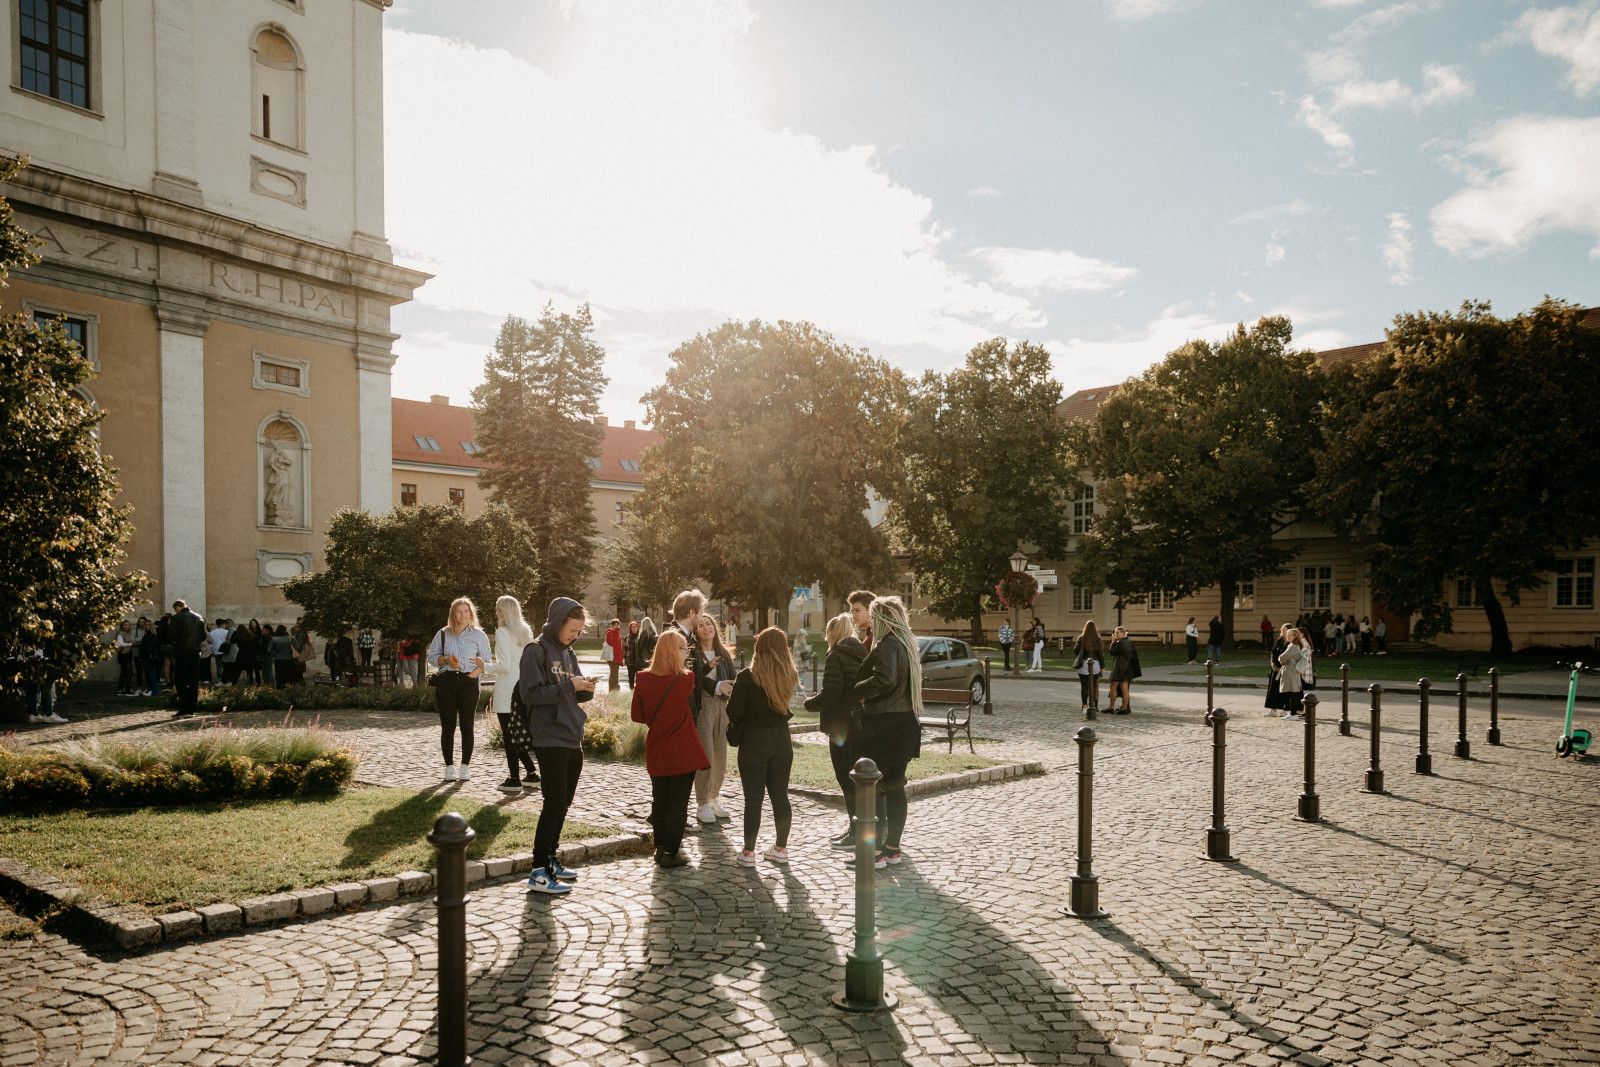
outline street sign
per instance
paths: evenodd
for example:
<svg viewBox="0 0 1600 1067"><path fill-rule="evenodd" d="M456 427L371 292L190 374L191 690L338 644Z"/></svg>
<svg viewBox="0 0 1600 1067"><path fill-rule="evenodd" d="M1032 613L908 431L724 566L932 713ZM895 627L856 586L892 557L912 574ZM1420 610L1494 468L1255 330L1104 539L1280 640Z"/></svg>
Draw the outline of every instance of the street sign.
<svg viewBox="0 0 1600 1067"><path fill-rule="evenodd" d="M1027 573L1034 577L1041 590L1058 586L1058 576L1056 571L1034 570L1030 569Z"/></svg>
<svg viewBox="0 0 1600 1067"><path fill-rule="evenodd" d="M797 588L794 591L794 601L801 603L809 603L811 598L811 591L809 587Z"/></svg>

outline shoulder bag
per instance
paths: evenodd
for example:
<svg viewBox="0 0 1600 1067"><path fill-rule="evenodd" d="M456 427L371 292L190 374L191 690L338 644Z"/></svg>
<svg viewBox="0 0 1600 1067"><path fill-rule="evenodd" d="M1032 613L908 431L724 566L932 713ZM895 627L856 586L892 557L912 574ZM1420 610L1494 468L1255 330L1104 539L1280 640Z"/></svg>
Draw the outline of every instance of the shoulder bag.
<svg viewBox="0 0 1600 1067"><path fill-rule="evenodd" d="M513 685L510 703L510 713L507 717L502 736L507 752L517 756L532 751L532 740L528 709L521 699L519 686Z"/></svg>
<svg viewBox="0 0 1600 1067"><path fill-rule="evenodd" d="M436 670L434 672L427 674L427 686L436 688L439 684L440 676L440 672ZM443 633L442 628L436 634L436 636ZM431 649L431 640L429 646ZM443 647L441 641L441 648Z"/></svg>

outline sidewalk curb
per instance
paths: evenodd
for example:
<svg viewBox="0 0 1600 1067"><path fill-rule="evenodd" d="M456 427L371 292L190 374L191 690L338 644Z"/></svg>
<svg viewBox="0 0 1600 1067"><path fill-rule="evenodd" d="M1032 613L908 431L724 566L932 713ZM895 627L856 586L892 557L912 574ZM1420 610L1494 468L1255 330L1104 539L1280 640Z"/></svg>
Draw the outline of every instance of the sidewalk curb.
<svg viewBox="0 0 1600 1067"><path fill-rule="evenodd" d="M1396 680L1351 679L1351 692L1365 692L1367 685L1375 683L1384 686L1385 694L1403 690L1414 691L1416 683ZM1566 700L1566 693L1539 693L1511 690L1502 687L1498 694L1501 699L1513 699ZM1206 681L1180 681L1145 677L1141 679L1146 685L1206 689ZM1266 690L1269 686L1264 682L1226 681L1216 678L1214 689L1239 689ZM1307 692L1327 693L1340 691L1340 681L1336 674L1331 679L1319 678L1316 688ZM1487 700L1491 695L1488 689L1473 689L1469 683L1468 696ZM1442 692L1451 697L1455 696L1454 687L1447 689L1442 682L1434 692L1436 696ZM1595 699L1580 690L1578 700Z"/></svg>
<svg viewBox="0 0 1600 1067"><path fill-rule="evenodd" d="M399 901L433 891L434 873L408 870L397 875L291 891L156 916L151 916L119 905L92 901L80 903L86 892L21 862L0 855L0 897L23 905L33 915L56 908L64 909L70 929L85 938L113 943L123 951L200 937L235 934L303 919L338 916L350 908ZM561 845L557 856L564 865L648 853L654 849L649 833L627 833ZM532 854L520 853L511 856L466 862L467 886L491 882L532 870Z"/></svg>
<svg viewBox="0 0 1600 1067"><path fill-rule="evenodd" d="M1041 760L1005 764L932 777L906 783L907 798L943 792L974 785L991 784L1033 775L1041 775L1049 773ZM836 791L791 785L789 792L821 802L843 804L843 795Z"/></svg>

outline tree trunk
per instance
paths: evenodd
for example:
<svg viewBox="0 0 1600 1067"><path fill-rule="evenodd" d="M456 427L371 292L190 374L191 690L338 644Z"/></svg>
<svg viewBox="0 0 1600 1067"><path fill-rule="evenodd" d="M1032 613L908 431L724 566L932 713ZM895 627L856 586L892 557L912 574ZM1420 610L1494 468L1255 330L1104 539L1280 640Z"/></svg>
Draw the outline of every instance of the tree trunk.
<svg viewBox="0 0 1600 1067"><path fill-rule="evenodd" d="M1219 585L1221 599L1220 616L1224 631L1224 645L1225 649L1231 646L1235 638L1234 631L1234 605L1237 588L1237 581L1232 577L1227 577L1222 580Z"/></svg>
<svg viewBox="0 0 1600 1067"><path fill-rule="evenodd" d="M1494 591L1491 579L1480 579L1474 582L1489 625L1491 636L1490 654L1494 656L1510 656L1513 651L1503 607Z"/></svg>
<svg viewBox="0 0 1600 1067"><path fill-rule="evenodd" d="M970 641L975 646L982 644L985 639L985 635L983 623L983 599L981 595L974 599L970 621Z"/></svg>
<svg viewBox="0 0 1600 1067"><path fill-rule="evenodd" d="M758 609L757 616L757 625L756 629L758 633L767 628L768 624L768 616L769 610L767 606L763 605Z"/></svg>

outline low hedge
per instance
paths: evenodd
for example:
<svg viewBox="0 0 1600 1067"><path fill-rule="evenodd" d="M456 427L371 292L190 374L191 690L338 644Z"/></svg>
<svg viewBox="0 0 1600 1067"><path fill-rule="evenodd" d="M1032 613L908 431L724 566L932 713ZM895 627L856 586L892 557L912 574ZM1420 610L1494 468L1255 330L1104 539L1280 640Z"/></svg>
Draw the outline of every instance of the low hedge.
<svg viewBox="0 0 1600 1067"><path fill-rule="evenodd" d="M201 711L215 713L225 711L277 710L316 711L352 709L375 710L436 711L434 689L423 684L413 688L363 686L359 687L298 685L277 689L271 686L213 686L200 693L197 706ZM480 694L478 711L482 711L492 698L492 692L486 688ZM176 708L176 693L168 691L168 705Z"/></svg>
<svg viewBox="0 0 1600 1067"><path fill-rule="evenodd" d="M282 727L269 730L236 731L219 728L193 736L156 738L134 743L104 744L96 737L71 741L53 749L19 749L0 746L0 808L27 813L70 808L135 807L194 804L210 801L332 795L350 783L360 760L350 748L338 743L330 731L316 727Z"/></svg>

